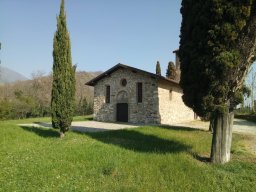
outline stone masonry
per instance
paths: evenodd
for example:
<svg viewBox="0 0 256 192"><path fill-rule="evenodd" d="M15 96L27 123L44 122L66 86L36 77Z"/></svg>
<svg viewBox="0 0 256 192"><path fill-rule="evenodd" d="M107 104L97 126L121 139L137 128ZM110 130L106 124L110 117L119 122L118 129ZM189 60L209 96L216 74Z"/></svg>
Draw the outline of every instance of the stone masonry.
<svg viewBox="0 0 256 192"><path fill-rule="evenodd" d="M169 124L193 120L194 118L194 114L192 110L185 106L182 100L182 91L178 84L179 83L168 81L163 77L159 78L155 76L145 73L139 71L135 71L127 65L126 68L118 68L114 71L109 73L105 73L105 75L95 82L88 85L94 85L94 120L100 121L115 122L117 118L117 103L128 103L128 123L151 124ZM137 103L137 83L142 82L142 103ZM106 103L105 99L106 93L106 86L110 85L110 103ZM128 85L124 86L120 82L124 79L126 79Z"/></svg>
<svg viewBox="0 0 256 192"><path fill-rule="evenodd" d="M118 69L118 70L105 77L97 82L95 86L94 93L94 119L98 121L107 121L112 122L116 121L116 107L117 103L128 103L128 122L133 123L137 123L156 124L160 123L159 109L157 80L152 78L149 76L144 74L138 73L128 69ZM136 86L138 82L142 83L143 100L142 103L138 103L137 100ZM105 103L106 86L110 84L110 103ZM121 83L121 79L126 79L127 85L122 87Z"/></svg>
<svg viewBox="0 0 256 192"><path fill-rule="evenodd" d="M161 124L169 124L190 121L194 119L194 113L191 109L186 106L182 100L182 89L177 85L173 85L170 83L168 83L161 81L158 83L158 87L159 107L159 111L161 118Z"/></svg>

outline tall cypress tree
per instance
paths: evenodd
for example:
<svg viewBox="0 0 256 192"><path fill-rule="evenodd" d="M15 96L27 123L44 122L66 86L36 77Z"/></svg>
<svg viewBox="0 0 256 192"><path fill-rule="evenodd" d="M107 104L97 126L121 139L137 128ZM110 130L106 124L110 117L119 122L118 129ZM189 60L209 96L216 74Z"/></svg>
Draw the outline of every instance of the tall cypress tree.
<svg viewBox="0 0 256 192"><path fill-rule="evenodd" d="M71 50L70 36L67 27L66 20L66 16L64 8L64 0L62 0L60 10L59 16L57 18L57 31L55 32L53 46L53 72L52 95L51 103L52 121L52 127L60 129L60 137L64 137L65 132L68 131L71 125L73 117L75 101L75 69L76 67L72 65Z"/></svg>
<svg viewBox="0 0 256 192"><path fill-rule="evenodd" d="M213 131L213 135L211 153L211 161L214 163L227 163L230 159L230 151L231 147L233 119L234 115L233 111L237 103L238 98L241 98L244 80L250 66L255 59L256 35L256 0L183 0L181 9L182 17L181 36L179 53L181 64L181 79L180 84L183 89L183 100L186 105L190 107L200 116L204 116L210 114Z"/></svg>
<svg viewBox="0 0 256 192"><path fill-rule="evenodd" d="M161 70L160 63L161 62L157 61L156 68L156 74L161 76Z"/></svg>
<svg viewBox="0 0 256 192"><path fill-rule="evenodd" d="M171 61L168 63L168 66L166 72L166 77L170 79L174 79L173 80L175 79L177 75L174 63Z"/></svg>

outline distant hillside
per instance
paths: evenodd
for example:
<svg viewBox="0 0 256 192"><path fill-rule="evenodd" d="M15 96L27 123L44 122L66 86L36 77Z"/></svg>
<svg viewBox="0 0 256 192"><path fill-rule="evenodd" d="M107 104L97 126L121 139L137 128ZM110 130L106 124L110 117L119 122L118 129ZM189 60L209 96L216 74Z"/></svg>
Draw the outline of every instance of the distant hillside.
<svg viewBox="0 0 256 192"><path fill-rule="evenodd" d="M28 96L35 97L36 95L37 100L41 100L40 99L44 100L45 104L45 105L49 105L51 96L52 82L52 76L50 75L45 76L39 75L40 76L36 76L30 80L20 81L15 82L7 84L0 86L0 100L3 99L15 99L15 91L22 91L23 94ZM88 101L92 102L93 96L93 87L87 86L84 84L87 82L100 74L102 72L91 72L80 71L76 72L76 99L77 103L81 101L84 97L88 99Z"/></svg>
<svg viewBox="0 0 256 192"><path fill-rule="evenodd" d="M0 66L0 82L1 84L6 83L11 83L16 81L20 81L27 80L27 78L21 74L17 72L12 70L5 67Z"/></svg>
<svg viewBox="0 0 256 192"><path fill-rule="evenodd" d="M43 76L43 75L39 73L32 77L32 79L23 81L18 81L11 83L0 84L0 119L10 119L23 118L45 116L50 116L51 91L52 87L52 75ZM92 113L93 97L93 87L84 84L101 73L102 72L88 72L80 71L76 73L76 89L75 100L76 102L75 115L84 115Z"/></svg>

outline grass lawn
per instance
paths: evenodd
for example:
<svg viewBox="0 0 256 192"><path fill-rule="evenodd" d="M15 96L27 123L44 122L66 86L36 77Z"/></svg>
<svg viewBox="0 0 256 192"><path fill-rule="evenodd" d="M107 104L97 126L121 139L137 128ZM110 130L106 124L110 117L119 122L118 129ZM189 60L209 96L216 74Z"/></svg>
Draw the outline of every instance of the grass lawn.
<svg viewBox="0 0 256 192"><path fill-rule="evenodd" d="M58 138L59 134L56 130L39 128L19 127L15 123L26 123L40 121L40 119L31 119L16 121L0 121L0 127L1 131L0 138L0 191L112 191L158 191L196 191L256 191L256 156L245 147L253 142L254 137L233 134L232 161L225 165L213 165L207 162L210 150L211 136L209 132L185 128L165 127L145 127L134 129L93 133L83 133L68 132L63 140Z"/></svg>
<svg viewBox="0 0 256 192"><path fill-rule="evenodd" d="M35 118L21 119L17 120L1 121L0 119L0 123L3 122L8 122L14 124L32 123L41 122L51 122L51 118L49 117L38 117L40 118ZM92 120L93 118L93 116L92 115L88 115L86 116L75 116L73 119L73 121L85 121Z"/></svg>

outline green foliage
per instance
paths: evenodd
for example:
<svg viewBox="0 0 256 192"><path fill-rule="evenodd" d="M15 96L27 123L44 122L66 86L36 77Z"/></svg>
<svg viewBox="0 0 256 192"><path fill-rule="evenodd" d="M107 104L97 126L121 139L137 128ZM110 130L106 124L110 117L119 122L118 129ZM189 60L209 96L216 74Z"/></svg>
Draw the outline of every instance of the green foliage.
<svg viewBox="0 0 256 192"><path fill-rule="evenodd" d="M250 33L254 26L250 27L254 24L255 8L256 4L255 0L243 0L239 1L223 0L200 0L196 1L188 0L183 0L181 11L183 18L181 30L181 36L179 53L181 64L181 79L180 83L184 93L183 100L187 106L191 107L199 116L203 116L209 113L216 112L224 112L228 107L232 110L237 100L241 101L241 94L244 75L249 66L255 58L250 58L251 53L255 51L254 45L250 45L250 41L245 45L248 39L254 42L255 36Z"/></svg>
<svg viewBox="0 0 256 192"><path fill-rule="evenodd" d="M52 96L51 104L52 116L52 124L54 128L58 128L64 133L68 130L71 124L73 116L74 111L75 97L75 66L72 66L71 51L71 46L69 33L67 29L66 20L66 16L64 10L64 0L62 0L61 5L59 17L57 19L57 30L54 36L53 51L53 61L54 59L53 68L53 73Z"/></svg>
<svg viewBox="0 0 256 192"><path fill-rule="evenodd" d="M9 100L5 99L5 100L0 101L0 120L11 119L13 116L13 105Z"/></svg>
<svg viewBox="0 0 256 192"><path fill-rule="evenodd" d="M21 119L35 117L47 117L51 115L50 110L50 108L47 103L47 105L42 105L37 98L27 95L26 95L20 90L16 90L15 93L17 95L15 99L4 99L0 100L0 120L15 119ZM79 115L83 116L85 115L89 115L93 113L93 103L88 101L87 100L85 96L84 99L77 104L76 106L75 115Z"/></svg>
<svg viewBox="0 0 256 192"><path fill-rule="evenodd" d="M156 68L156 74L161 76L161 70L160 63L161 62L157 61Z"/></svg>
<svg viewBox="0 0 256 192"><path fill-rule="evenodd" d="M166 77L170 79L175 79L177 75L175 66L173 62L171 60L168 64L168 66L166 72Z"/></svg>
<svg viewBox="0 0 256 192"><path fill-rule="evenodd" d="M25 81L21 81L10 84L0 85L0 104L1 102L0 110L6 111L0 115L0 119L15 119L35 117L47 117L51 116L51 111L50 107L51 99L52 76L43 76L40 72L32 75L34 79ZM76 83L76 104L75 115L82 115L90 113L93 114L93 98L92 100L93 91L88 87L84 86L84 83L90 79L96 76L85 72L79 72L75 74L78 80ZM82 108L83 102L81 102L85 97L88 104L85 109ZM10 105L12 107L6 107Z"/></svg>
<svg viewBox="0 0 256 192"><path fill-rule="evenodd" d="M246 96L247 98L250 97L252 91L251 90L248 86L244 85L243 86L241 90L241 91L245 98Z"/></svg>
<svg viewBox="0 0 256 192"><path fill-rule="evenodd" d="M1 191L116 191L237 191L255 191L256 170L255 157L248 152L243 150L243 142L252 142L251 137L233 134L234 140L232 147L233 155L233 161L225 165L213 165L200 161L200 157L207 157L210 144L211 133L203 131L183 128L151 126L134 129L82 134L71 132L60 142L57 138L59 133L54 129L25 127L20 127L16 124L40 121L38 118L29 120L9 121L0 122L1 131L0 138L0 160L0 170Z"/></svg>
<svg viewBox="0 0 256 192"><path fill-rule="evenodd" d="M86 97L84 97L84 98L80 100L76 107L76 115L83 115L81 116L92 114L93 112L93 105L92 103L87 101Z"/></svg>
<svg viewBox="0 0 256 192"><path fill-rule="evenodd" d="M242 104L243 107L244 103L244 98L248 98L249 97L251 93L251 89L245 85L243 85L240 90L235 93L234 96L231 101L232 101L232 105L235 106L239 104Z"/></svg>
<svg viewBox="0 0 256 192"><path fill-rule="evenodd" d="M251 112L251 108L247 106L241 106L241 108L236 109L235 112L235 118L237 114L250 114Z"/></svg>
<svg viewBox="0 0 256 192"><path fill-rule="evenodd" d="M25 118L42 116L49 115L49 107L41 106L39 105L37 100L33 97L28 95L26 95L20 90L16 90L15 92L14 90L15 98L13 99L8 99L6 98L0 101L0 120L9 119L21 119Z"/></svg>

